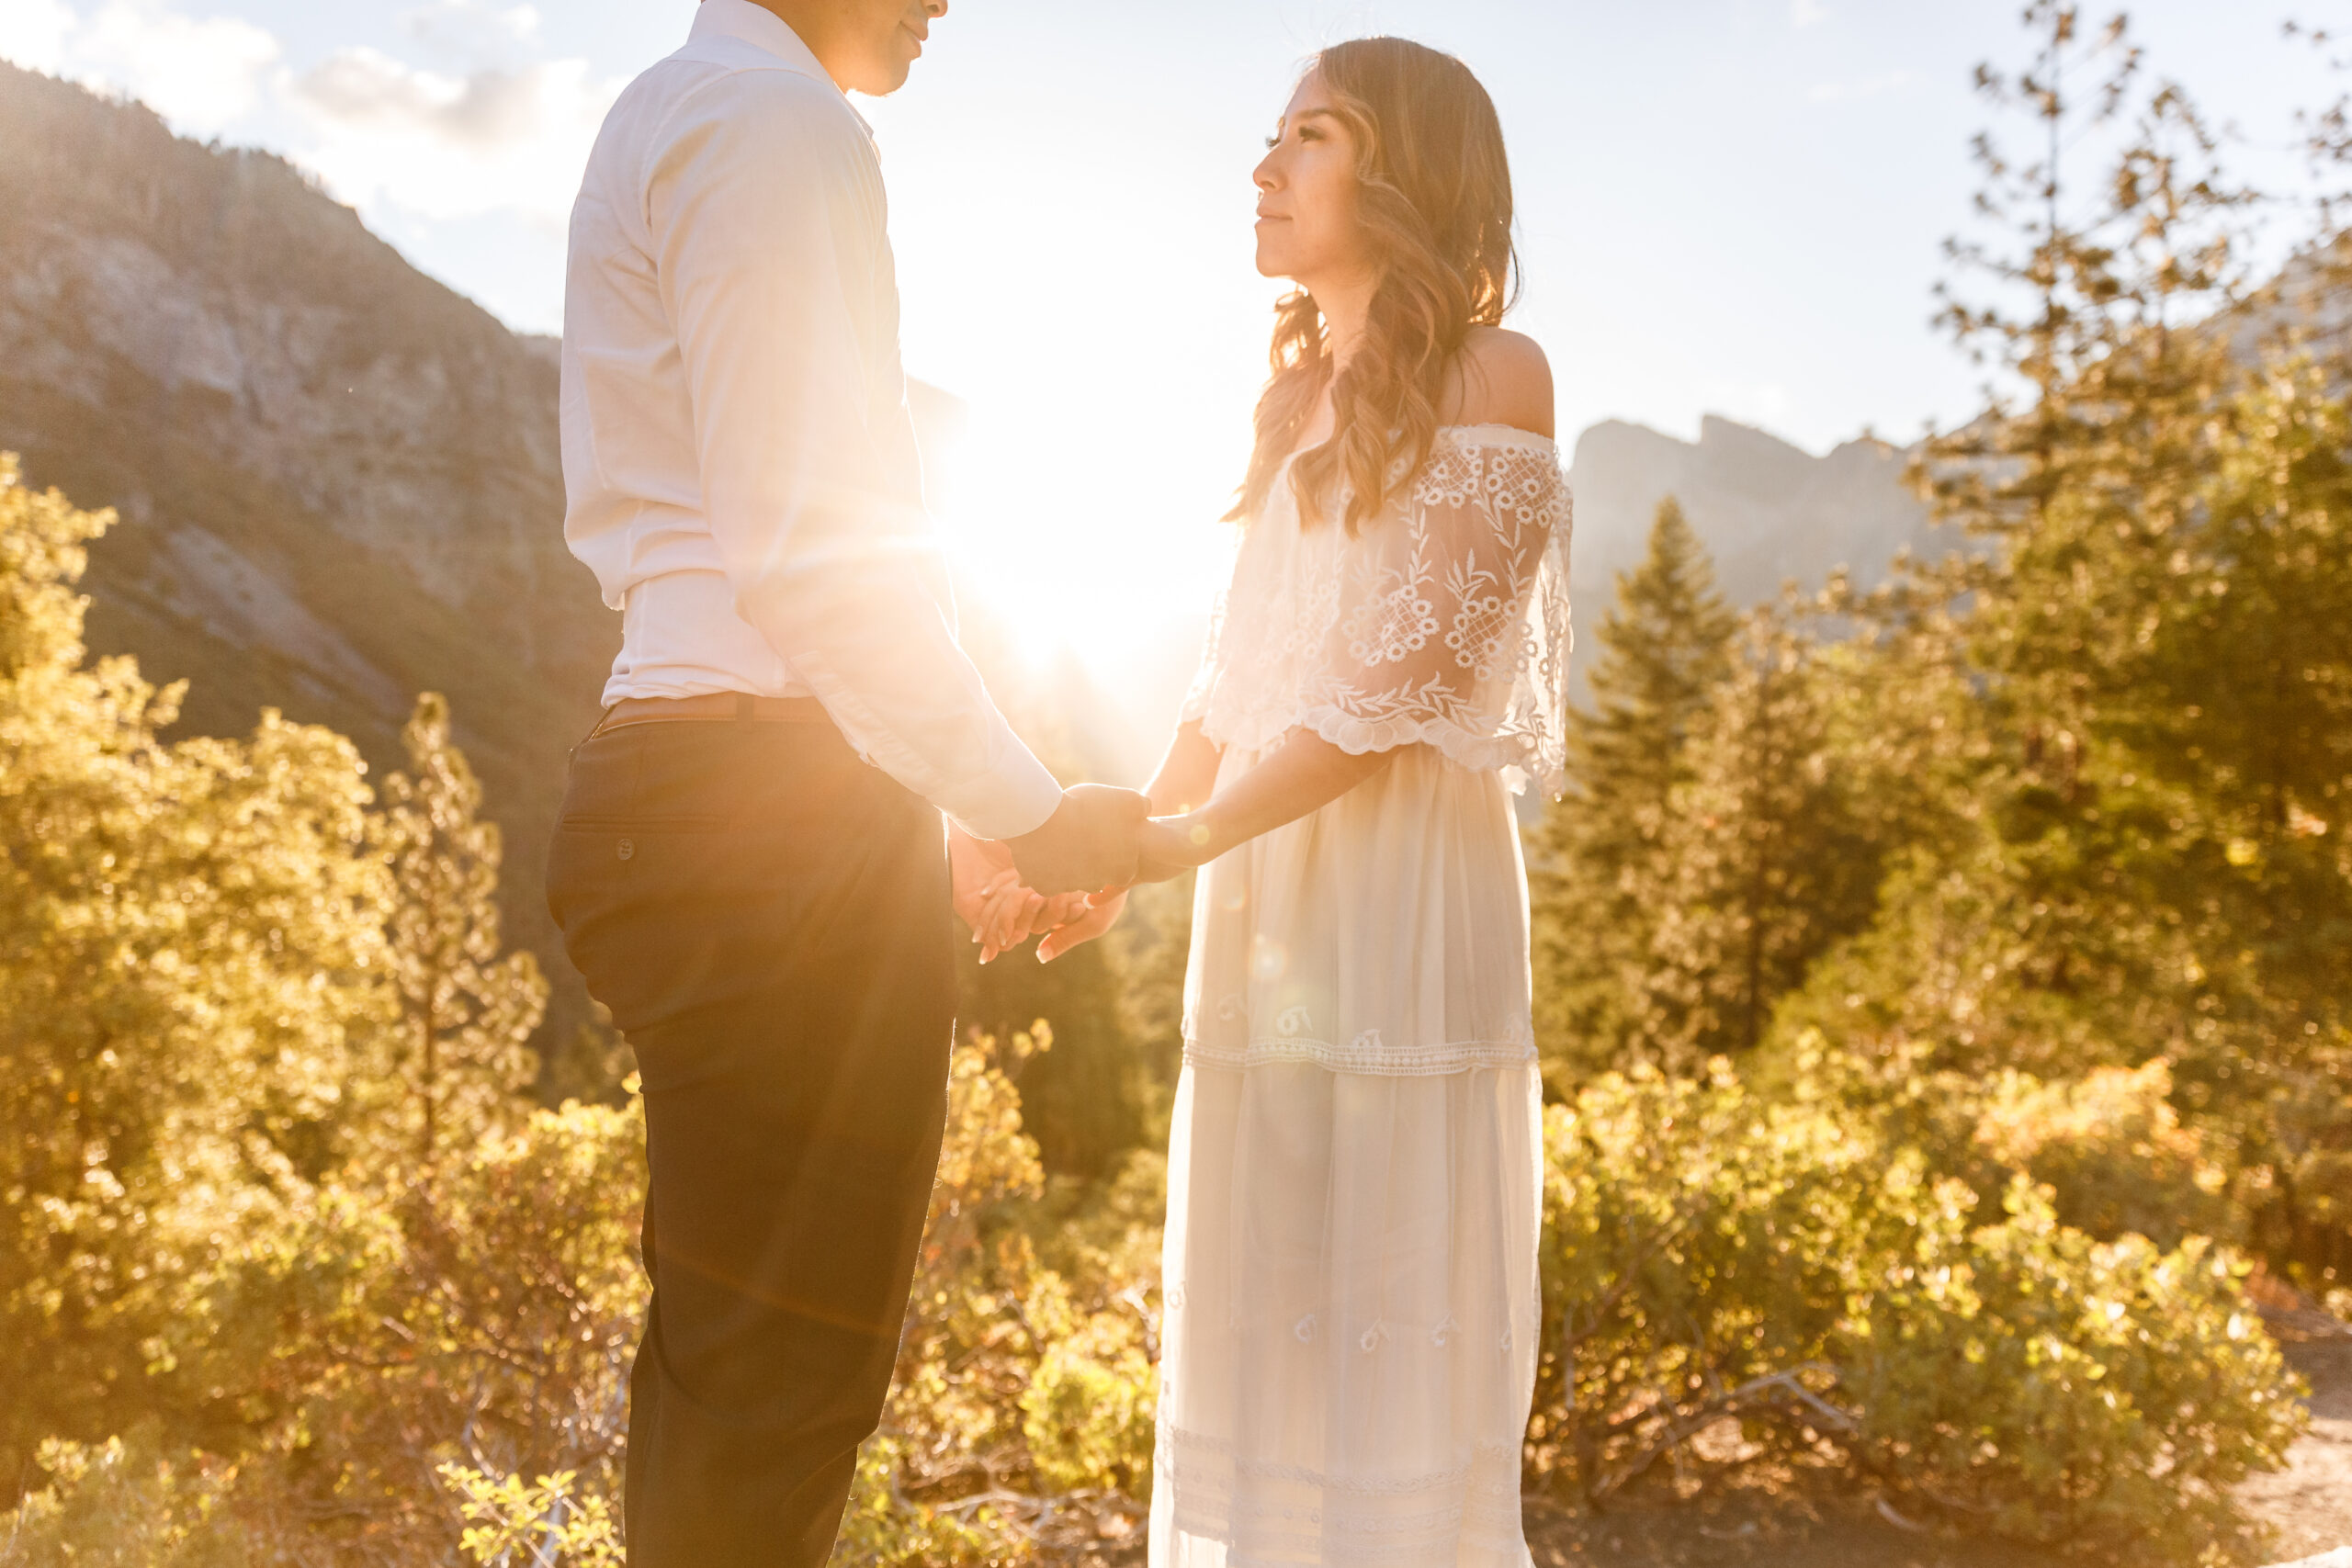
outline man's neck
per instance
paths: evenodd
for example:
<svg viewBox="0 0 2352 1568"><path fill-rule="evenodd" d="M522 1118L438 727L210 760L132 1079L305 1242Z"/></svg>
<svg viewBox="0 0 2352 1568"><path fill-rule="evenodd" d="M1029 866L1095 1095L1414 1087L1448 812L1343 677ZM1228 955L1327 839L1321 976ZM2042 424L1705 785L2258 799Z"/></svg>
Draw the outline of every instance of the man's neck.
<svg viewBox="0 0 2352 1568"><path fill-rule="evenodd" d="M832 7L817 0L748 0L778 17L802 40L838 88L844 92L849 90L836 59L837 44L830 27Z"/></svg>

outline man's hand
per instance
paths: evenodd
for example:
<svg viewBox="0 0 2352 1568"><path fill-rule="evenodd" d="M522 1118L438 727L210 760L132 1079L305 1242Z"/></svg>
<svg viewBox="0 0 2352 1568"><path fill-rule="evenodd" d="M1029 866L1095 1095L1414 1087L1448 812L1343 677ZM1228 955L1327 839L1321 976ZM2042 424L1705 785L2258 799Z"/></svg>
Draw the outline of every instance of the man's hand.
<svg viewBox="0 0 2352 1568"><path fill-rule="evenodd" d="M1232 846L1215 822L1213 806L1186 815L1149 818L1139 834L1139 863L1136 882L1166 882L1217 859Z"/></svg>
<svg viewBox="0 0 2352 1568"><path fill-rule="evenodd" d="M1066 790L1061 804L1042 828L1006 842L1025 885L1046 896L1077 892L1091 892L1127 885L1136 871L1138 840L1150 808L1147 797L1136 792L1097 784L1081 784Z"/></svg>

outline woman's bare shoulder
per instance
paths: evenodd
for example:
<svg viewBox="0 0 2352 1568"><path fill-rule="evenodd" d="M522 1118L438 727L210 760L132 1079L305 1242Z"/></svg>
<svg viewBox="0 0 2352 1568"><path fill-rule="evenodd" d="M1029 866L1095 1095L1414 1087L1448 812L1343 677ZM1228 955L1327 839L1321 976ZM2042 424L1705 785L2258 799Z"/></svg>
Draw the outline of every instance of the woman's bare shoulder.
<svg viewBox="0 0 2352 1568"><path fill-rule="evenodd" d="M1550 437L1555 434L1554 381L1548 358L1534 338L1499 327L1481 326L1470 330L1458 356L1442 415L1446 424L1502 424Z"/></svg>

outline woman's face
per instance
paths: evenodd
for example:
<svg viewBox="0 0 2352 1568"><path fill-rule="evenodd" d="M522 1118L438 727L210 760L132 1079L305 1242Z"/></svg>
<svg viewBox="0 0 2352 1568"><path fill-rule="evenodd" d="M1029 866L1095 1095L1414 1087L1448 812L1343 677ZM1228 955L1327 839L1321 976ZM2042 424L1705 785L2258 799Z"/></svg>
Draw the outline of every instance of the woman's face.
<svg viewBox="0 0 2352 1568"><path fill-rule="evenodd" d="M1258 270L1265 276L1292 278L1312 291L1318 281L1336 281L1370 269L1370 246L1359 218L1358 148L1346 120L1336 110L1317 70L1302 79L1279 125L1267 155L1253 174L1260 193L1256 230Z"/></svg>

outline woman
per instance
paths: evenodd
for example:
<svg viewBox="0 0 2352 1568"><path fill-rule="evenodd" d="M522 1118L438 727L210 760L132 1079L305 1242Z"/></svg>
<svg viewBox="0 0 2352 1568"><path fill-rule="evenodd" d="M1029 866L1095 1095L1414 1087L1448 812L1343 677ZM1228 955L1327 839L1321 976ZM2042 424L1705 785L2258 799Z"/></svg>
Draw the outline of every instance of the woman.
<svg viewBox="0 0 2352 1568"><path fill-rule="evenodd" d="M1487 96L1460 62L1405 40L1374 38L1325 50L1300 83L1257 175L1259 268L1300 285L1282 306L1238 519L1247 524L1231 582L1177 735L1152 785L1147 875L1200 867L1170 1162L1161 1396L1150 1550L1156 1568L1250 1564L1526 1564L1517 1481L1538 1350L1539 1093L1531 1029L1526 886L1510 795L1514 774L1552 782L1561 768L1569 505L1555 445L1549 367L1532 342L1498 328L1512 288L1511 198L1500 128ZM1106 928L1122 902L1114 897L1045 943L1047 958Z"/></svg>

